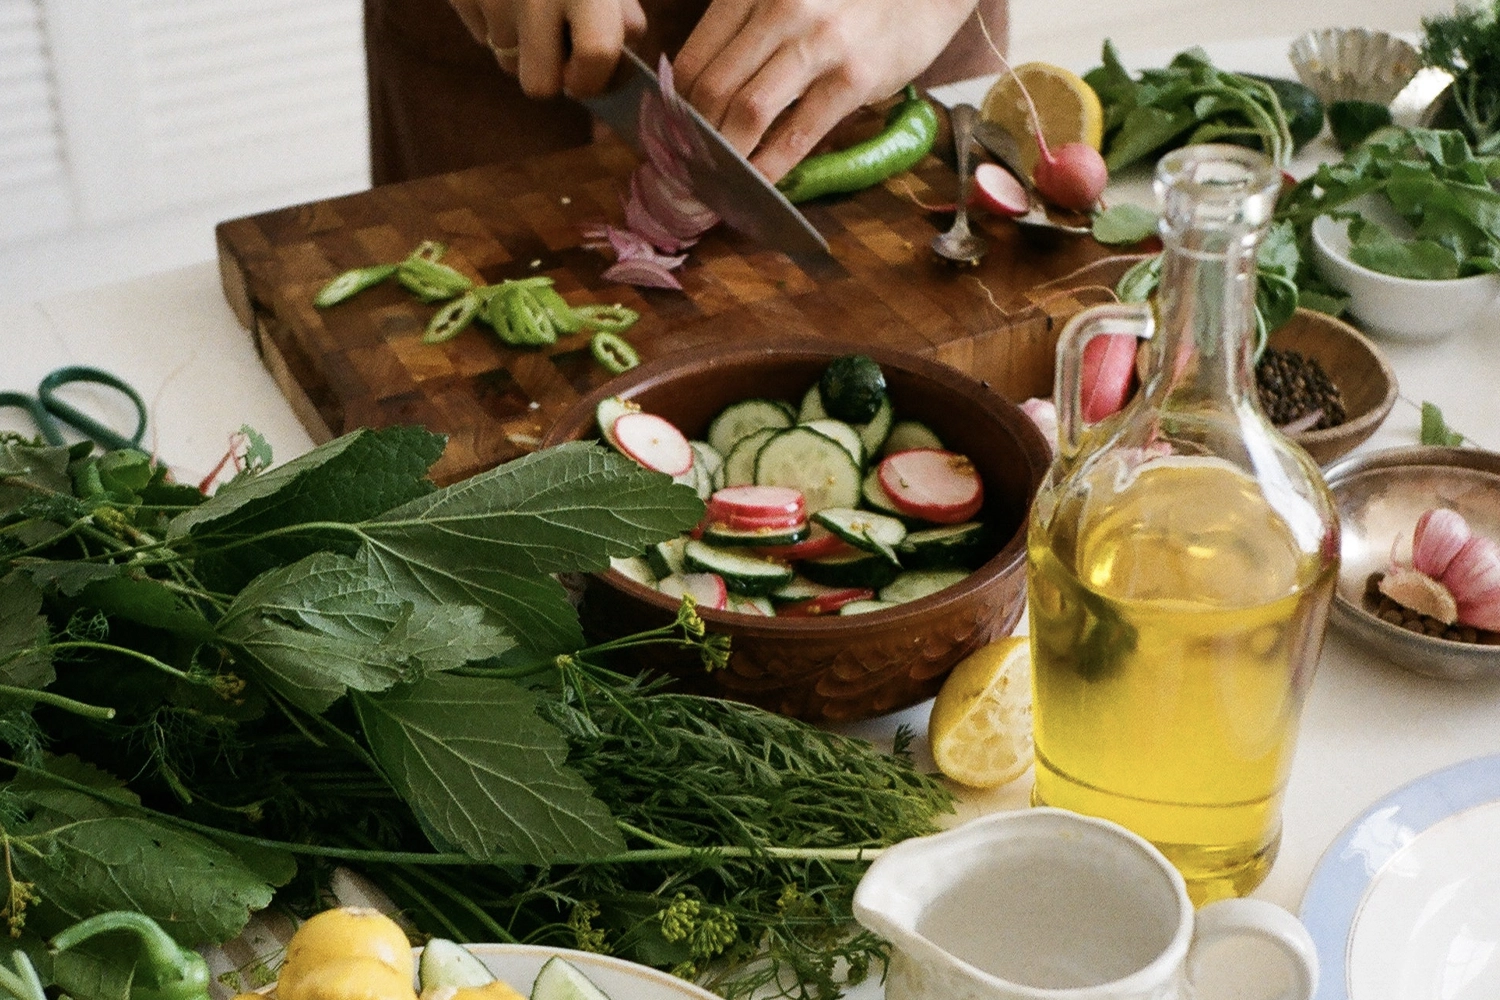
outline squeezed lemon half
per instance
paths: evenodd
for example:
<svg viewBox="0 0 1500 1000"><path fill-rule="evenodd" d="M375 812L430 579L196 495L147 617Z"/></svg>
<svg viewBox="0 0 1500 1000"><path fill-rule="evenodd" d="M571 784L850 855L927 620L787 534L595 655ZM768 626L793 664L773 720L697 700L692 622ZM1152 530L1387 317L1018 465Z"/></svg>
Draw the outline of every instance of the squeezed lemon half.
<svg viewBox="0 0 1500 1000"><path fill-rule="evenodd" d="M1031 667L1029 642L1026 636L1011 636L985 646L961 661L946 679L933 704L928 730L932 755L940 772L950 779L975 788L993 788L1018 778L1031 764L1033 757L1031 706Z"/></svg>
<svg viewBox="0 0 1500 1000"><path fill-rule="evenodd" d="M1032 96L1048 147L1054 148L1076 141L1100 150L1103 137L1103 109L1097 94L1082 78L1067 69L1043 62L1032 62L1015 67L1014 74L1004 73L989 89L980 108L981 117L1003 127L1017 139L1023 167L1031 174L1039 155L1030 116L1021 89L1022 83Z"/></svg>

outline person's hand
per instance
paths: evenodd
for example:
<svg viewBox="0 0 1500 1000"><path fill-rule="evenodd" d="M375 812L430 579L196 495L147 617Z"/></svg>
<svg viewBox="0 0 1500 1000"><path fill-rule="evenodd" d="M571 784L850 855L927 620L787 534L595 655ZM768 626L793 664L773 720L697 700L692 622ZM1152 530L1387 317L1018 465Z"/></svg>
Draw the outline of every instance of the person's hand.
<svg viewBox="0 0 1500 1000"><path fill-rule="evenodd" d="M743 154L771 180L779 179L843 118L862 105L888 97L926 68L947 44L973 10L976 0L733 0L713 0L672 64L677 88Z"/></svg>
<svg viewBox="0 0 1500 1000"><path fill-rule="evenodd" d="M642 34L647 23L639 0L450 0L474 38L494 50L502 70L517 76L524 92L533 97L550 97L562 92L581 98L601 93L611 78L626 40Z"/></svg>

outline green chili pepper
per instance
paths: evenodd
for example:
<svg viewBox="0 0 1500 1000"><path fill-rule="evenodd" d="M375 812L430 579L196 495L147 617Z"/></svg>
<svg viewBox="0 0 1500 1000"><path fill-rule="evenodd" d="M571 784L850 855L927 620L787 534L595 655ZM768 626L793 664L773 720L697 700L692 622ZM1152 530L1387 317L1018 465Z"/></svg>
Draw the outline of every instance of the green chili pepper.
<svg viewBox="0 0 1500 1000"><path fill-rule="evenodd" d="M525 288L513 287L501 296L505 309L505 313L513 338L511 343L523 346L546 346L556 342L557 329L546 310L537 305Z"/></svg>
<svg viewBox="0 0 1500 1000"><path fill-rule="evenodd" d="M466 276L449 266L414 254L399 265L396 272L397 280L411 292L424 302L440 301L464 294L473 288L473 284Z"/></svg>
<svg viewBox="0 0 1500 1000"><path fill-rule="evenodd" d="M327 283L315 296L314 305L320 308L331 307L385 280L397 272L398 265L389 264L351 269L344 272Z"/></svg>
<svg viewBox="0 0 1500 1000"><path fill-rule="evenodd" d="M562 334L572 334L580 331L584 325L583 317L558 293L552 288L550 278L546 284L532 287L530 293L538 305L549 313L558 332Z"/></svg>
<svg viewBox="0 0 1500 1000"><path fill-rule="evenodd" d="M435 344L450 340L468 326L479 312L482 300L472 291L450 301L433 315L422 338L424 343Z"/></svg>
<svg viewBox="0 0 1500 1000"><path fill-rule="evenodd" d="M641 362L638 353L629 343L615 333L608 331L600 331L591 338L590 349L594 357L601 365L614 374L620 374L637 366Z"/></svg>
<svg viewBox="0 0 1500 1000"><path fill-rule="evenodd" d="M584 305L576 308L575 312L580 316L582 326L601 331L612 333L620 333L634 325L639 318L639 314L633 310L620 304L608 305Z"/></svg>
<svg viewBox="0 0 1500 1000"><path fill-rule="evenodd" d="M203 958L193 950L181 946L155 921L146 915L132 911L109 911L91 917L71 926L54 937L50 945L51 952L57 954L101 933L127 931L137 935L141 943L141 959L130 989L131 1000L208 1000L209 970Z"/></svg>
<svg viewBox="0 0 1500 1000"><path fill-rule="evenodd" d="M776 185L794 204L827 194L859 191L914 166L931 150L938 131L937 115L930 103L918 96L914 86L908 85L904 91L904 99L891 110L882 133L841 151L815 155L805 159L785 175Z"/></svg>

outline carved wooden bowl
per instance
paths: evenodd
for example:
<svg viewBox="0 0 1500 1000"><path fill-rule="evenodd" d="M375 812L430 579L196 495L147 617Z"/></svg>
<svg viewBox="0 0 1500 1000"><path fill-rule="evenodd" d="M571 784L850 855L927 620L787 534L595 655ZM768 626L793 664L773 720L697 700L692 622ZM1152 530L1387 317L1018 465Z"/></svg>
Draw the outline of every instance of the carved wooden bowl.
<svg viewBox="0 0 1500 1000"><path fill-rule="evenodd" d="M1011 402L953 368L915 355L868 346L821 343L813 345L714 348L677 353L651 361L605 384L565 412L547 434L543 446L598 436L593 413L599 400L618 394L673 422L690 437L703 438L709 421L727 404L754 396L797 400L833 357L854 352L869 354L882 366L897 418L918 419L930 426L950 449L970 457L985 483L985 507L978 516L998 529L996 554L959 584L897 608L847 617L765 618L703 610L709 629L731 636L732 652L728 669L706 673L695 655L646 650L635 665L672 672L688 690L746 701L777 712L810 720L848 721L872 717L913 705L934 695L947 673L968 653L1012 631L1023 609L1025 589L1025 523L1032 499L1050 460L1047 443L1026 416ZM611 571L589 579L581 610L585 630L597 637L619 636L671 622L678 608L675 600Z"/></svg>

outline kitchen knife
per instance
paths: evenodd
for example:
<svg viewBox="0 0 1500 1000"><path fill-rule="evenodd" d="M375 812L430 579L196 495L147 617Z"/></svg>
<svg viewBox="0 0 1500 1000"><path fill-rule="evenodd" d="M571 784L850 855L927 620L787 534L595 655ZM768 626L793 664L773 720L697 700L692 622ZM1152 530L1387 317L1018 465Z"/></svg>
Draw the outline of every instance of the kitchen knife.
<svg viewBox="0 0 1500 1000"><path fill-rule="evenodd" d="M692 184L693 194L733 228L767 246L782 251L803 266L833 260L826 240L770 182L730 145L698 112L684 103L696 130L698 155L686 158L686 169ZM644 94L661 90L657 75L636 55L626 48L622 53L614 87L605 93L581 102L644 156L639 134L639 112Z"/></svg>

